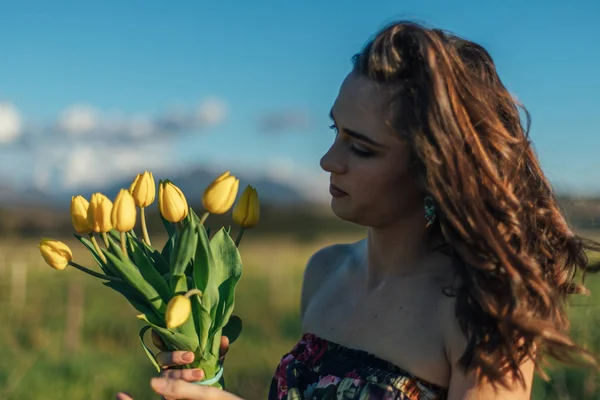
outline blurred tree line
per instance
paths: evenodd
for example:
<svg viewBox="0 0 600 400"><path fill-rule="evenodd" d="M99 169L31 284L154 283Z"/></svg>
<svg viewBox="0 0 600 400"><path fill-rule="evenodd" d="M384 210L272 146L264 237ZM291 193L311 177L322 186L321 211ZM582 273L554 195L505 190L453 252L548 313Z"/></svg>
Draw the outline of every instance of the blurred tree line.
<svg viewBox="0 0 600 400"><path fill-rule="evenodd" d="M261 219L258 227L253 230L252 236L291 234L298 239L309 239L322 234L361 232L364 228L339 220L331 211L328 205L294 204L296 205L261 204ZM0 206L0 237L39 237L43 236L62 237L70 237L73 231L68 209L57 209L26 206L8 208ZM600 198L576 198L562 195L559 200L568 220L575 228L589 230L600 229ZM147 209L147 221L150 234L155 235L162 235L164 231L158 212L156 202ZM211 215L207 221L207 226L214 227L233 225L231 211L224 215ZM199 215L203 211L202 204L190 204ZM232 227L233 231L237 229L236 225Z"/></svg>
<svg viewBox="0 0 600 400"><path fill-rule="evenodd" d="M292 235L301 240L310 240L315 237L323 234L353 232L361 232L364 228L338 219L326 206L321 207L302 205L292 205L288 206L261 204L261 212L259 225L251 231L252 237L276 235ZM0 237L37 237L50 236L55 238L72 237L73 229L68 210L59 210L32 208L0 208ZM155 203L146 210L146 220L150 235L164 235L165 231ZM237 231L238 227L232 222L231 211L223 215L210 215L206 222L206 226L214 230L223 226L231 226L233 232ZM191 204L192 208L200 215L203 209L201 204ZM139 229L139 222L136 231Z"/></svg>

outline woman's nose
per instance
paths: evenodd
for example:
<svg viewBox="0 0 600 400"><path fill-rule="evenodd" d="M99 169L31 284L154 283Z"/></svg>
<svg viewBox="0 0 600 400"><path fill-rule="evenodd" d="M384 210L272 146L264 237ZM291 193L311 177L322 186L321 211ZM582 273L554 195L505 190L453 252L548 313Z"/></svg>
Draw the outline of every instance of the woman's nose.
<svg viewBox="0 0 600 400"><path fill-rule="evenodd" d="M334 143L329 149L322 157L320 161L320 165L323 170L330 173L338 174L342 174L346 171L347 167L339 150Z"/></svg>

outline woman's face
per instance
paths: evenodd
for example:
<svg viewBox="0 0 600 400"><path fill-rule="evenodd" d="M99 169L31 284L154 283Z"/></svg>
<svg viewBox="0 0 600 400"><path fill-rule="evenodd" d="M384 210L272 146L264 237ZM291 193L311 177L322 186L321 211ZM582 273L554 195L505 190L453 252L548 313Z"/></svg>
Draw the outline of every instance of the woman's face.
<svg viewBox="0 0 600 400"><path fill-rule="evenodd" d="M390 93L371 80L352 72L344 80L331 111L336 134L333 144L321 160L321 167L330 174L330 183L345 193L339 193L333 189L331 205L333 212L340 218L360 225L372 227L385 227L423 211L423 196L420 192L409 171L409 150L400 139L400 135L392 130L386 123L387 104L390 98Z"/></svg>

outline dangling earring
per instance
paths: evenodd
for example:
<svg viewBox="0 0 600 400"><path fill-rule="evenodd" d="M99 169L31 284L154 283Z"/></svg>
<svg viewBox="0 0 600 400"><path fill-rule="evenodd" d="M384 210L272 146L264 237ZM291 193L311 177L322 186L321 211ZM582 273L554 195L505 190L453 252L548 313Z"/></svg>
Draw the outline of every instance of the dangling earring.
<svg viewBox="0 0 600 400"><path fill-rule="evenodd" d="M432 225L436 218L435 208L434 203L434 199L430 196L426 196L424 199L425 218L427 222L426 224L426 228L427 228Z"/></svg>

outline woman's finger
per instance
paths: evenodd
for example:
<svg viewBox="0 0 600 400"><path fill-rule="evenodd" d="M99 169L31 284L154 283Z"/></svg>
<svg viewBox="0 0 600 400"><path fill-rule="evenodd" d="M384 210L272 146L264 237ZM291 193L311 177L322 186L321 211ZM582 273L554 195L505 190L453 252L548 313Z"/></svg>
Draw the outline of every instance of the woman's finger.
<svg viewBox="0 0 600 400"><path fill-rule="evenodd" d="M220 352L220 360L222 361L228 351L229 347L229 338L226 336L222 336L221 338L220 349L219 354Z"/></svg>
<svg viewBox="0 0 600 400"><path fill-rule="evenodd" d="M198 381L204 378L204 372L200 369L168 369L163 371L161 374L162 377L172 379L181 379L190 382Z"/></svg>
<svg viewBox="0 0 600 400"><path fill-rule="evenodd" d="M167 398L197 400L241 400L240 398L223 390L207 386L204 386L186 382L182 380L175 380L164 378L153 378L151 381L151 386L154 391Z"/></svg>
<svg viewBox="0 0 600 400"><path fill-rule="evenodd" d="M126 393L124 392L119 392L116 396L116 400L133 400L133 398Z"/></svg>
<svg viewBox="0 0 600 400"><path fill-rule="evenodd" d="M166 347L162 339L154 329L152 329L151 332L151 336L153 343L158 349L162 351L166 350Z"/></svg>
<svg viewBox="0 0 600 400"><path fill-rule="evenodd" d="M214 392L219 392L219 390L214 388L204 386L186 382L182 380L177 380L165 378L153 378L151 381L151 388L157 393L167 398L178 399L201 400L216 400L221 399Z"/></svg>
<svg viewBox="0 0 600 400"><path fill-rule="evenodd" d="M179 351L174 351L172 352L160 352L156 355L156 359L159 365L164 368L166 367L180 365L186 365L194 360L194 356L193 352Z"/></svg>

